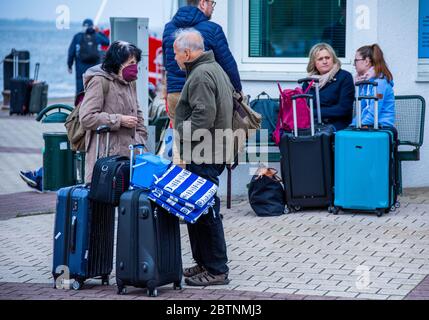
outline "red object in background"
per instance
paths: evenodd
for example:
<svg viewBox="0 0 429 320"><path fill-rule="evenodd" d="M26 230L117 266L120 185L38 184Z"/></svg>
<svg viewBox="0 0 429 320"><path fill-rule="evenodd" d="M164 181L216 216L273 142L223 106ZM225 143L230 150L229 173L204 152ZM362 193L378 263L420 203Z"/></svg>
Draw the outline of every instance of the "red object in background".
<svg viewBox="0 0 429 320"><path fill-rule="evenodd" d="M162 80L162 68L163 64L162 47L162 41L154 37L149 37L149 81L156 87Z"/></svg>
<svg viewBox="0 0 429 320"><path fill-rule="evenodd" d="M101 31L104 35L110 39L110 29L105 29ZM103 51L107 51L109 47L110 46L103 46L101 48Z"/></svg>

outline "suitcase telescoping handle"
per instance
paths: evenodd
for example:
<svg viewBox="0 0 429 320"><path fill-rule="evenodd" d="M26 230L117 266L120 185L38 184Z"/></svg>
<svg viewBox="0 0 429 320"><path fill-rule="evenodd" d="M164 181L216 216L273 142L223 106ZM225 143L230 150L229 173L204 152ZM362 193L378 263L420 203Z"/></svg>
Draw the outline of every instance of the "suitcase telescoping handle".
<svg viewBox="0 0 429 320"><path fill-rule="evenodd" d="M318 120L318 124L321 125L322 123L321 111L320 94L320 88L319 79L310 77L306 77L308 78L299 79L298 82L297 80L298 84L305 83L313 83L315 84L316 104Z"/></svg>
<svg viewBox="0 0 429 320"><path fill-rule="evenodd" d="M15 78L19 76L19 53L16 49L12 49L12 53L13 65L13 78Z"/></svg>
<svg viewBox="0 0 429 320"><path fill-rule="evenodd" d="M378 83L374 81L371 81L366 80L362 81L359 81L354 84L358 87L357 93L356 110L357 128L361 128L362 126L362 110L361 101L364 100L373 100L374 102L374 129L378 129L379 128L378 105L378 98L377 89ZM367 96L369 95L361 96L359 94L359 90L362 85L371 85L373 88L373 96Z"/></svg>
<svg viewBox="0 0 429 320"><path fill-rule="evenodd" d="M39 80L38 79L39 71L40 67L40 63L36 63L35 67L34 80L35 81Z"/></svg>
<svg viewBox="0 0 429 320"><path fill-rule="evenodd" d="M313 96L310 94L300 94L292 96L293 110L294 133L295 137L298 137L298 128L297 115L296 100L301 98L308 99L309 99L310 103L310 118L311 130L311 134L313 137L315 133L314 124L314 119L313 100Z"/></svg>
<svg viewBox="0 0 429 320"><path fill-rule="evenodd" d="M102 126L98 127L96 130L97 135L96 148L96 153L97 161L100 157L99 156L99 149L100 135L104 133L108 134L107 135L106 138L106 142L105 153L107 158L109 155L110 136L110 133L111 129L109 126L105 125Z"/></svg>
<svg viewBox="0 0 429 320"><path fill-rule="evenodd" d="M142 144L134 144L136 145L131 145L129 146L130 152L130 189L132 189L132 185L131 183L133 172L134 153L135 148L136 149L139 149L142 154L145 149L147 150L146 145Z"/></svg>

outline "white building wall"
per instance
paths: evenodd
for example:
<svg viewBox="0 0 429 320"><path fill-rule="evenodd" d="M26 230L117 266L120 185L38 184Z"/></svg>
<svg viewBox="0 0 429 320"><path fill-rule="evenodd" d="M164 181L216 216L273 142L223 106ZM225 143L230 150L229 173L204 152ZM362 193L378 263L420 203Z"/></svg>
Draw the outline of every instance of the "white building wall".
<svg viewBox="0 0 429 320"><path fill-rule="evenodd" d="M419 0L349 0L348 20L353 22L347 25L347 59L343 59L343 68L354 73L352 62L355 50L361 46L378 42L383 50L387 61L395 79L395 94L400 95L410 94L423 96L429 103L429 82L417 82L418 60L418 14ZM271 66L267 65L265 73L258 67L243 63L242 51L243 33L248 26L243 24L242 0L218 1L213 20L222 25L227 35L230 47L238 63L243 85L244 92L254 97L264 90L273 97L278 97L278 89L275 80L279 80L284 87L296 87L296 79L305 74L305 65L299 66L293 65L294 71L289 73L286 65ZM421 160L417 162L403 162L403 181L404 187L416 187L429 186L429 116L426 117L425 143L421 150ZM251 167L242 165L233 172L233 195L244 195L248 193L246 186L251 177ZM369 29L362 25L362 6L366 6L369 10ZM226 173L221 178L221 195L226 194ZM273 164L277 169L279 164Z"/></svg>

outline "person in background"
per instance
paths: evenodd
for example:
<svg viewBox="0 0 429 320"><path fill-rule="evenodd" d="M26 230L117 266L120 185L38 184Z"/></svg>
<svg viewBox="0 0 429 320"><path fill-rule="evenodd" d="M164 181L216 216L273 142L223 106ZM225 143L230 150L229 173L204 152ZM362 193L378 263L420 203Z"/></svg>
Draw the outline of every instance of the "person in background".
<svg viewBox="0 0 429 320"><path fill-rule="evenodd" d="M341 63L332 47L328 44L324 43L314 45L310 52L309 61L307 68L308 76L319 79L320 89L320 94L321 114L323 123L333 125L337 131L344 129L349 126L352 121L353 115L353 106L355 98L355 89L352 75L341 68ZM314 95L314 101L316 101L316 96L315 89L313 86L308 93ZM302 88L305 90L309 84L305 83ZM314 112L315 116L317 116L317 112Z"/></svg>
<svg viewBox="0 0 429 320"><path fill-rule="evenodd" d="M173 19L165 25L162 44L164 64L167 74L167 100L170 119L174 122L175 109L186 80L186 76L185 71L181 70L175 60L173 45L176 31L186 28L194 28L202 34L204 41L205 51L212 50L214 55L215 59L227 74L237 92L242 92L242 86L236 62L231 52L225 35L221 26L211 21L211 17L213 13L216 2L204 0L187 0L188 5L179 9Z"/></svg>
<svg viewBox="0 0 429 320"><path fill-rule="evenodd" d="M86 133L85 140L86 153L85 160L85 183L91 183L93 169L97 158L96 151L96 129L104 124L111 128L110 136L109 155L129 156L129 144L146 144L147 138L147 132L141 110L137 100L136 81L138 77L138 64L141 60L141 50L134 45L123 41L116 41L110 47L102 64L88 69L84 76L85 95L80 108L79 119ZM106 145L106 138L100 138L100 153L104 152Z"/></svg>
<svg viewBox="0 0 429 320"><path fill-rule="evenodd" d="M393 127L395 120L395 104L393 75L389 69L385 60L384 55L378 44L363 46L357 50L355 55L354 64L357 74L355 78L355 82L365 80L377 82L378 85L376 89L378 98L378 113L379 125L383 127ZM362 100L362 109L361 113L363 126L374 126L374 101ZM364 85L359 88L359 95L373 95L375 89L370 85ZM356 119L354 119L352 124L356 126Z"/></svg>
<svg viewBox="0 0 429 320"><path fill-rule="evenodd" d="M108 46L110 43L109 38L102 33L98 32L98 28L94 28L93 20L89 19L85 19L83 22L83 31L76 34L73 38L68 51L68 58L67 62L68 68L68 72L72 75L72 67L75 62L76 82L76 95L84 90L82 75L90 68L100 63L101 53L101 46Z"/></svg>

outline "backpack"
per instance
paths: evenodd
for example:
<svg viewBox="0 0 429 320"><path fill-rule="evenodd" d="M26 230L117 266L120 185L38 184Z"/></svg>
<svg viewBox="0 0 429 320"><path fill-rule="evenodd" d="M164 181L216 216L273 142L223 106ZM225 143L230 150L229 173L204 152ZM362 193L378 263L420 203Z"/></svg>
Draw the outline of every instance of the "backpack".
<svg viewBox="0 0 429 320"><path fill-rule="evenodd" d="M277 121L276 129L273 133L273 139L276 144L279 145L283 131L287 131L290 132L294 130L293 109L292 96L300 94L306 94L312 86L314 82L311 82L306 90L304 91L299 87L292 89L288 89L282 90L282 89L279 83L278 85L280 92L280 103L278 116ZM297 121L298 129L306 129L310 127L310 110L306 100L303 98L301 99L297 99L296 103Z"/></svg>
<svg viewBox="0 0 429 320"><path fill-rule="evenodd" d="M86 152L85 141L86 130L83 129L79 120L79 113L81 105L84 99L85 92L82 92L77 95L75 102L75 107L73 111L68 115L64 124L66 128L68 139L69 139L72 151L75 151ZM109 88L107 80L103 76L102 79L103 94L105 97Z"/></svg>
<svg viewBox="0 0 429 320"><path fill-rule="evenodd" d="M251 109L249 105L244 101L242 96L238 93L234 91L233 98L233 114L232 129L234 133L238 130L244 130L245 136L240 139L234 139L234 159L237 163L237 157L238 153L242 151L245 145L245 143L250 136L251 132L248 130L255 130L253 133L256 133L256 129L261 129L262 116L258 113Z"/></svg>
<svg viewBox="0 0 429 320"><path fill-rule="evenodd" d="M263 92L257 96L255 100L251 101L250 106L254 111L260 113L262 116L261 129L266 129L268 132L268 138L270 142L272 139L273 133L276 127L276 122L278 117L279 109L279 103L277 100L273 100L267 93ZM261 138L259 129L256 135L256 143L260 144ZM259 98L264 95L268 98Z"/></svg>
<svg viewBox="0 0 429 320"><path fill-rule="evenodd" d="M95 32L91 34L85 33L84 33L82 37L80 42L79 57L80 61L84 63L91 64L97 64L100 58L100 54L98 50L98 45L96 39L96 34Z"/></svg>

